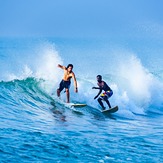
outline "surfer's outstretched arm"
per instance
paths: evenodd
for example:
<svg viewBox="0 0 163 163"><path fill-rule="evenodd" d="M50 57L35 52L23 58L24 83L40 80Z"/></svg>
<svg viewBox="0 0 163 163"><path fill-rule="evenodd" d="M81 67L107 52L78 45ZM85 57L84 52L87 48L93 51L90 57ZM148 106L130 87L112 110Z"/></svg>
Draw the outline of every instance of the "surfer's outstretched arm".
<svg viewBox="0 0 163 163"><path fill-rule="evenodd" d="M58 63L58 67L62 69L66 69L66 67L59 64Z"/></svg>
<svg viewBox="0 0 163 163"><path fill-rule="evenodd" d="M99 93L93 98L95 99L101 94L102 90L101 88L99 91Z"/></svg>
<svg viewBox="0 0 163 163"><path fill-rule="evenodd" d="M99 87L92 87L92 89L102 89Z"/></svg>

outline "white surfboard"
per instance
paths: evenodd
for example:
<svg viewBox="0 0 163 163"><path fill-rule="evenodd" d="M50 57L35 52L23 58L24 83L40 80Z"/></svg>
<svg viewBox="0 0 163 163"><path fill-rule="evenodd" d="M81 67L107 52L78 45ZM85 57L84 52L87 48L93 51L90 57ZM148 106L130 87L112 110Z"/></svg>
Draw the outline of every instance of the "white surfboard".
<svg viewBox="0 0 163 163"><path fill-rule="evenodd" d="M87 106L87 104L75 103L70 103L71 107L78 107L78 108Z"/></svg>
<svg viewBox="0 0 163 163"><path fill-rule="evenodd" d="M105 110L100 111L103 113L113 113L117 111L118 111L118 106L115 106L115 107Z"/></svg>

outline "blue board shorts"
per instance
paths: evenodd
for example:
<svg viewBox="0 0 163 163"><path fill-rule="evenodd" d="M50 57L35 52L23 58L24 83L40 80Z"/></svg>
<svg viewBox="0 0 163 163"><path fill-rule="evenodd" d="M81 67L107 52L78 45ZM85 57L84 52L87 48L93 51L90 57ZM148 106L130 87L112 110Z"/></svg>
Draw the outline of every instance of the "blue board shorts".
<svg viewBox="0 0 163 163"><path fill-rule="evenodd" d="M59 85L59 89L57 89L61 91L60 92L65 88L65 89L69 89L70 87L71 82L70 81L66 81L62 80Z"/></svg>
<svg viewBox="0 0 163 163"><path fill-rule="evenodd" d="M110 91L107 91L101 94L100 97L101 99L105 100L107 97L107 99L111 97L113 95L113 91L112 90L108 90Z"/></svg>

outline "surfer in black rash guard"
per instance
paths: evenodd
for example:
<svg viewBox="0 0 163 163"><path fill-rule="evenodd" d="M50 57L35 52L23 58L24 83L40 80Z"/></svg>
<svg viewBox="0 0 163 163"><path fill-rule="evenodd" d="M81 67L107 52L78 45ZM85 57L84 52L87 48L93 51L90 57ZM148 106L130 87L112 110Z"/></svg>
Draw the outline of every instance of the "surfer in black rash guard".
<svg viewBox="0 0 163 163"><path fill-rule="evenodd" d="M104 111L105 109L105 108L102 101L103 99L108 105L110 109L111 107L110 103L108 99L109 98L113 95L113 91L111 89L106 83L105 81L102 81L102 77L101 75L97 75L97 83L98 81L97 85L100 87L92 87L92 89L99 89L99 93L93 98L96 99L100 94L100 98L99 96L98 101ZM106 91L105 92L101 94L102 90Z"/></svg>

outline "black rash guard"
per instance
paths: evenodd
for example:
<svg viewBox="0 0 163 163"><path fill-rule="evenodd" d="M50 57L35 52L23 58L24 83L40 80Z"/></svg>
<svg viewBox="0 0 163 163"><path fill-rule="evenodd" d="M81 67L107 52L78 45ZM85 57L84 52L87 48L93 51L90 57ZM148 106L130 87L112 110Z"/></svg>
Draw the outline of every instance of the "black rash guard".
<svg viewBox="0 0 163 163"><path fill-rule="evenodd" d="M103 81L99 84L98 82L98 86L103 90L106 92L107 91L111 91L111 88Z"/></svg>

